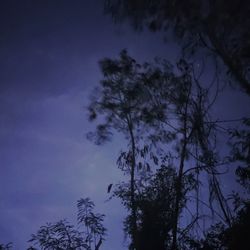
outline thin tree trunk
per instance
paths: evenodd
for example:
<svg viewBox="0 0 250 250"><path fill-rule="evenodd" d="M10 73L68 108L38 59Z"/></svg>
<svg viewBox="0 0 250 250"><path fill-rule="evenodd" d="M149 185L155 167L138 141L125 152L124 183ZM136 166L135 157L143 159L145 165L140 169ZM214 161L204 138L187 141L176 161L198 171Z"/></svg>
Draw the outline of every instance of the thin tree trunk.
<svg viewBox="0 0 250 250"><path fill-rule="evenodd" d="M135 170L136 166L135 145L135 140L131 123L129 121L129 130L131 141L131 162L130 181L131 198L130 203L131 201L131 207L132 225L132 236L131 234L132 239L132 243L133 249L134 249L138 250L137 241L137 218L136 213L135 194Z"/></svg>
<svg viewBox="0 0 250 250"><path fill-rule="evenodd" d="M176 250L178 249L177 239L177 235L179 216L180 208L180 204L182 193L182 183L184 166L185 156L186 154L187 140L186 136L185 136L182 149L180 162L179 171L176 183L176 194L175 205L174 216L173 235L172 250Z"/></svg>
<svg viewBox="0 0 250 250"><path fill-rule="evenodd" d="M176 183L176 195L174 212L174 216L173 233L173 237L172 246L171 250L176 250L178 249L177 238L179 217L181 198L182 198L183 180L183 176L185 159L187 151L187 146L189 138L192 133L192 131L191 130L189 137L187 134L188 129L187 126L187 121L188 109L189 99L191 88L191 84L190 87L188 91L184 114L183 129L183 141L181 153L180 158L180 162L178 175Z"/></svg>
<svg viewBox="0 0 250 250"><path fill-rule="evenodd" d="M212 181L213 187L216 197L219 203L219 207L220 207L226 222L230 228L231 224L232 226L232 217L230 209L222 193L220 186L220 184L216 176L214 169L213 170L214 166L212 165L211 165L212 177ZM198 132L199 136L198 136L200 147L204 154L205 154L210 151L209 150L207 143L204 143L203 139L202 141L202 133L199 129Z"/></svg>

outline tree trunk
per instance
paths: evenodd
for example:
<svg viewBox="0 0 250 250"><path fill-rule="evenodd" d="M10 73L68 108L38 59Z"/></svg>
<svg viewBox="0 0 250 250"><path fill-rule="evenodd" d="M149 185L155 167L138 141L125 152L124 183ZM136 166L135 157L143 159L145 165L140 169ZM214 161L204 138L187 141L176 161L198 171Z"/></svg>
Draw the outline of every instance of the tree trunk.
<svg viewBox="0 0 250 250"><path fill-rule="evenodd" d="M132 248L138 250L137 237L137 218L136 213L135 194L135 170L136 166L135 145L135 140L133 132L132 126L129 122L129 130L131 141L131 163L130 180L130 184L131 198L130 203L131 201L131 208L132 226L132 236L131 234L132 240Z"/></svg>
<svg viewBox="0 0 250 250"><path fill-rule="evenodd" d="M182 149L180 161L179 171L178 176L176 182L176 194L175 205L174 216L173 235L172 250L176 250L178 249L177 238L178 222L179 218L180 204L182 193L182 185L183 173L185 157L186 154L187 140L186 136L185 136Z"/></svg>

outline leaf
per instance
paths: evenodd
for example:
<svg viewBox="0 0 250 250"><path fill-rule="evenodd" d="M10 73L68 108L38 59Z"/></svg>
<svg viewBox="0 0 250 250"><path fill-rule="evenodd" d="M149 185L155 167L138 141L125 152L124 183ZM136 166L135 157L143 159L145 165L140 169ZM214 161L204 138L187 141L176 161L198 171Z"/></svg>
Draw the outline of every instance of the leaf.
<svg viewBox="0 0 250 250"><path fill-rule="evenodd" d="M113 184L109 184L108 186L107 193L110 193L111 189Z"/></svg>

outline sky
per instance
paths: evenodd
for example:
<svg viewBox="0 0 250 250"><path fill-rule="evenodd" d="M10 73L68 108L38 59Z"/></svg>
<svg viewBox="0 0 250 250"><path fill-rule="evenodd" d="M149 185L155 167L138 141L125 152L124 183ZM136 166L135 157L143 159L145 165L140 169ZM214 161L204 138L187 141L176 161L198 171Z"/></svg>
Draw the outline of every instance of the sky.
<svg viewBox="0 0 250 250"><path fill-rule="evenodd" d="M151 58L162 53L158 46L164 44L157 36L150 34L139 34L125 27L114 25L110 17L103 15L103 6L102 1L85 0L62 1L15 1L0 1L0 110L1 114L0 119L0 243L13 242L14 249L25 249L31 234L36 232L40 226L48 222L54 222L60 219L67 218L74 223L76 219L76 201L82 197L90 197L96 204L96 211L107 214L105 222L109 230L107 240L103 249L123 249L123 240L122 223L124 212L118 201L104 202L108 198L106 190L109 183L114 183L120 180L121 174L115 165L116 158L119 152L120 141L115 140L106 147L98 147L86 140L85 134L93 128L87 121L86 110L91 90L101 79L98 61L105 57L114 57L125 47L134 56L143 60L147 57ZM176 55L171 51L171 56Z"/></svg>
<svg viewBox="0 0 250 250"><path fill-rule="evenodd" d="M25 249L31 234L36 232L40 226L48 222L54 222L67 217L71 222L76 222L76 203L79 198L89 197L95 202L97 211L106 214L105 224L108 229L107 241L103 244L103 250L126 249L122 229L122 222L125 212L117 199L106 203L108 184L118 182L122 176L115 164L120 148L127 145L118 137L104 147L94 145L86 139L86 133L94 127L88 122L86 113L90 92L102 78L98 63L103 57L115 57L125 47L133 57L143 60L159 56L176 59L178 49L174 43L170 42L166 45L160 35L146 32L138 33L124 25L114 25L110 17L103 15L103 0L76 0L72 1L60 0L26 0L20 1L6 0L0 2L0 192L0 243L13 242L14 249ZM231 91L216 111L226 118L243 110L249 99L242 98L237 102L237 96ZM230 108L224 109L225 102ZM230 101L238 104L230 106Z"/></svg>

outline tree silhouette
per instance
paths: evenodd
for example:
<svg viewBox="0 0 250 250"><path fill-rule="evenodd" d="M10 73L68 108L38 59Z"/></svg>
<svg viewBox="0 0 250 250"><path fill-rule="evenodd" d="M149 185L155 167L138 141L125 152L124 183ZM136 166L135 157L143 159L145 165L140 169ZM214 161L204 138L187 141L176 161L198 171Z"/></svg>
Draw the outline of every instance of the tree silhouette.
<svg viewBox="0 0 250 250"><path fill-rule="evenodd" d="M224 223L220 222L212 226L206 233L205 239L201 240L198 244L200 244L198 249L206 250L225 249L229 250L240 249L246 250L249 248L250 226L250 209L249 196L240 194L234 192L231 196L233 203L232 205L237 212L232 219L232 223L229 225L225 225ZM234 163L240 163L236 170L237 181L244 187L248 195L250 190L249 163L249 119L243 119L243 124L244 126L239 129L229 129L229 133L231 137L230 143L232 147L231 153L229 159Z"/></svg>
<svg viewBox="0 0 250 250"><path fill-rule="evenodd" d="M233 221L232 225L230 227L226 227L223 223L218 223L214 225L206 232L206 236L204 240L202 240L198 243L199 245L199 249L204 250L215 250L219 249L232 250L240 249L245 250L249 249L250 223L250 205L248 201L243 208L239 210Z"/></svg>
<svg viewBox="0 0 250 250"><path fill-rule="evenodd" d="M82 223L86 228L85 232L86 238L85 242L89 243L88 244L88 246L91 250L91 245L94 244L94 250L98 250L104 239L106 229L103 225L104 214L95 213L97 214L93 213L94 206L95 206L93 202L88 198L84 199L83 198L79 200L78 200L77 204L78 210L78 222L81 226Z"/></svg>
<svg viewBox="0 0 250 250"><path fill-rule="evenodd" d="M156 173L150 173L145 177L137 180L136 185L137 189L136 190L135 200L138 214L137 218L138 228L138 250L144 250L157 249L161 250L170 249L171 245L171 234L174 222L173 217L175 206L175 200L176 190L175 185L177 177L176 171L172 166L162 165L157 169ZM186 193L194 188L195 180L190 176L186 176L184 182L182 192L180 210L186 205ZM128 206L130 206L128 200L130 191L126 183L118 184L114 194L122 199L123 203ZM129 215L125 221L125 232L129 233L131 229L131 218Z"/></svg>
<svg viewBox="0 0 250 250"><path fill-rule="evenodd" d="M29 241L34 244L40 246L41 249L52 250L71 250L79 250L83 249L90 250L99 250L101 244L104 239L105 234L106 230L103 225L103 221L104 215L98 214L93 213L94 203L88 198L85 199L80 199L77 204L78 210L78 217L77 217L79 226L83 227L83 231L80 231L74 227L76 226L71 225L65 220L61 220L55 223L48 223L44 226L41 226L37 233L32 235ZM35 247L31 246L30 249L35 249Z"/></svg>
<svg viewBox="0 0 250 250"><path fill-rule="evenodd" d="M107 13L111 14L115 21L120 21L129 20L136 29L142 29L147 26L151 31L165 31L165 36L169 36L169 31L173 31L174 36L182 44L182 51L185 58L191 59L202 58L203 62L209 57L213 59L211 65L214 66L216 71L224 71L228 76L228 80L236 82L245 93L250 95L250 76L249 72L250 52L249 34L250 20L249 16L250 4L246 1L212 1L208 0L202 1L197 0L179 1L165 0L155 1L105 0L105 9ZM243 126L245 129L236 129L228 131L232 141L232 152L224 163L237 162L239 165L236 171L239 183L243 185L249 191L249 129L249 119L245 119ZM210 173L209 181L210 183L210 201L216 196L224 218L222 220L229 228L234 227L234 219L221 189L216 175L218 172L214 166L221 164L217 160L213 155L209 165L214 167L205 170ZM199 134L201 131L196 130L196 140L198 139L201 149L204 153L202 157L198 157L199 165L203 165L201 168L205 169L204 159L209 162L211 152L205 140L200 138ZM201 121L205 115L200 115ZM215 122L213 126L217 126Z"/></svg>
<svg viewBox="0 0 250 250"><path fill-rule="evenodd" d="M236 0L231 1L221 0L222 1L207 0L203 1L199 0L189 0L185 1L179 0L145 0L141 1L123 0L105 0L105 10L112 15L115 21L121 21L128 18L134 27L140 29L145 26L154 31L161 30L165 31L169 30L174 31L174 35L183 44L183 52L187 55L191 55L203 53L205 61L207 56L212 56L215 60L219 59L219 66L222 62L226 67L226 73L239 84L243 91L250 95L250 75L249 71L250 53L250 32L249 34L250 20L249 16L250 6L249 1L245 0L240 2ZM225 67L219 67L224 70Z"/></svg>
<svg viewBox="0 0 250 250"><path fill-rule="evenodd" d="M82 234L74 228L74 226L69 224L66 220L61 220L61 221L54 223L48 223L44 226L40 227L40 228L37 233L32 235L30 242L33 242L41 247L41 249L47 249L51 250L62 249L90 249L87 244L86 244Z"/></svg>
<svg viewBox="0 0 250 250"><path fill-rule="evenodd" d="M240 164L241 165L237 167L236 173L239 178L238 180L241 185L244 186L250 193L250 119L244 119L243 122L243 126L241 129L237 129L229 130L229 133L231 137L231 143L232 147L231 156L231 161L234 162L239 162Z"/></svg>
<svg viewBox="0 0 250 250"><path fill-rule="evenodd" d="M10 250L12 247L12 243L7 243L9 244L0 244L0 250Z"/></svg>
<svg viewBox="0 0 250 250"><path fill-rule="evenodd" d="M100 62L101 69L105 78L101 83L101 88L96 90L89 106L89 117L91 121L96 119L96 118L101 115L102 123L98 125L95 133L89 133L88 138L93 139L98 143L102 143L110 139L113 130L122 133L128 139L128 152L122 154L126 162L124 168L129 173L130 179L130 202L132 226L131 234L132 240L132 245L137 245L137 224L135 199L134 195L135 191L136 153L136 148L139 141L139 137L141 129L140 124L141 108L145 102L145 98L140 88L139 80L136 78L140 73L140 68L138 64L136 64L135 60L128 56L125 50L120 53L120 60L115 60L105 59Z"/></svg>
<svg viewBox="0 0 250 250"><path fill-rule="evenodd" d="M105 59L101 63L104 79L101 83L101 87L96 96L92 97L89 112L90 118L95 119L101 115L100 123L95 133L88 134L90 138L95 139L97 143L106 141L112 135L112 131L122 132L128 140L129 144L128 152L121 152L117 162L119 167L130 175L129 191L122 197L123 202L131 212L127 225L130 225L127 231L132 237L131 249L139 249L139 209L136 199L136 182L150 170L152 165L157 166L160 162L159 158L171 160L177 171L174 192L174 201L171 227L172 246L174 250L178 248L177 239L184 236L199 220L199 215L193 216L190 224L184 230L179 228L182 205L182 195L185 189L184 182L187 175L196 176L196 183L193 188L199 187L201 173L207 173L210 187L210 201L217 200L226 223L231 224L231 213L220 187L217 177L217 167L219 163L214 150L216 145L214 125L209 119L209 111L211 104L208 99L208 91L201 86L194 72L193 67L184 60L180 60L175 67L165 60L159 60L152 64L147 63L139 64L123 50L118 60ZM199 198L194 199L199 204Z"/></svg>

